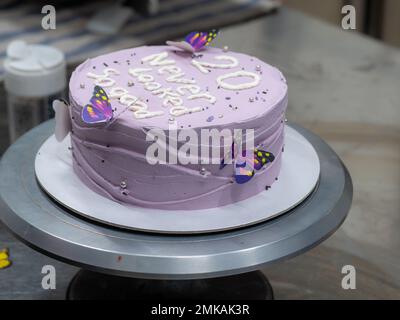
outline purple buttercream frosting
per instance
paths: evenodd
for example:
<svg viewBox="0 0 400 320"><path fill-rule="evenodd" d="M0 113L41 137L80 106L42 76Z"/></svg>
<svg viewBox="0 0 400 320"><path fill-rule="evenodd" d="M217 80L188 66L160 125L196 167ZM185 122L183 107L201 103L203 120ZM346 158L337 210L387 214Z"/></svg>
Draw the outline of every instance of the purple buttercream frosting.
<svg viewBox="0 0 400 320"><path fill-rule="evenodd" d="M172 210L201 209L221 206L243 200L263 191L275 181L280 171L284 131L284 115L287 105L287 84L280 71L254 57L215 48L208 48L194 55L167 46L148 46L119 51L91 59L78 66L70 79L70 93L74 171L93 190L107 197L125 204ZM254 129L255 145L274 154L275 160L256 173L250 181L244 184L236 184L233 179L233 164L228 165L221 170L219 164L149 164L146 158L146 152L153 141L146 141L146 132L153 128L181 131L192 129L199 133L201 128L228 129ZM115 117L110 124L89 125L81 120L81 110L90 100L97 80L102 85L110 98ZM118 88L123 88L127 94L138 98L147 108L148 117L142 119L134 113L139 109L129 108L129 100L111 96L119 93ZM170 112L177 106L183 106L188 110L187 114L179 115ZM166 57L156 61L150 55L167 53ZM161 89L171 89L170 101L165 91L156 91ZM225 75L238 72L242 74L223 79ZM107 73L110 83L100 77ZM202 67L197 67L192 60L200 62ZM251 88L241 88L253 81ZM177 127L171 129L171 120ZM216 80L222 77L223 85ZM151 78L154 85L147 85ZM167 80L173 74L175 78ZM196 94L206 94L200 97Z"/></svg>

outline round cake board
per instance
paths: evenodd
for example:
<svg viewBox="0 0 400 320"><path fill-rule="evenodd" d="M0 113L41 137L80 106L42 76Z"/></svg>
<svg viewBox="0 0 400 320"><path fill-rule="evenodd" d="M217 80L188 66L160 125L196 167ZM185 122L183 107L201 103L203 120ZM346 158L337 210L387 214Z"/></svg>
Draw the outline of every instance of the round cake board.
<svg viewBox="0 0 400 320"><path fill-rule="evenodd" d="M320 171L320 165L318 156L312 145L300 133L286 125L285 136L285 151L282 158L282 166L278 181L274 182L271 188L243 201L221 207L199 210L166 210L145 208L129 205L124 205L104 197L93 191L84 184L73 171L69 135L60 144L53 135L45 141L37 153L35 161L35 171L38 182L48 195L61 204L76 213L90 219L110 225L132 230L159 233L186 234L218 232L247 226L271 219L288 211L303 201L313 190L318 182Z"/></svg>

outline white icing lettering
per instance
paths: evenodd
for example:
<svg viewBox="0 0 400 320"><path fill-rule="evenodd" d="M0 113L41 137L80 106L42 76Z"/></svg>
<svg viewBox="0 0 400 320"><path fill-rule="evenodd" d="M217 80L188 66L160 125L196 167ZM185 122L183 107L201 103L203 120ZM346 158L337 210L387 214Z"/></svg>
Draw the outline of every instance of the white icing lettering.
<svg viewBox="0 0 400 320"><path fill-rule="evenodd" d="M110 98L119 98L124 95L128 93L128 90L125 89L120 87L113 87L109 92L109 94L108 94Z"/></svg>
<svg viewBox="0 0 400 320"><path fill-rule="evenodd" d="M256 74L251 72L242 71L238 71L236 72L231 73L224 75L222 75L217 78L217 84L223 88L229 90L240 90L249 89L255 87L259 84L260 80L260 76ZM229 84L224 81L230 78L235 78L237 77L249 77L253 78L253 81L239 84Z"/></svg>
<svg viewBox="0 0 400 320"><path fill-rule="evenodd" d="M104 74L96 74L91 72L87 73L87 77L95 79L103 78L107 77L111 75L118 75L120 74L118 70L111 68L106 68L102 70L102 73Z"/></svg>
<svg viewBox="0 0 400 320"><path fill-rule="evenodd" d="M209 62L196 60L194 58L192 61L192 65L193 65L198 68L201 72L206 74L212 71L208 69L212 68L221 69L228 69L236 67L240 64L239 63L237 59L231 56L221 55L223 56L217 56L216 55L215 60L227 60L228 62L229 63L221 64L217 64Z"/></svg>
<svg viewBox="0 0 400 320"><path fill-rule="evenodd" d="M177 97L168 97L163 101L163 105L166 107L170 106L168 105L171 104L173 106L179 106L183 104L183 100L181 98Z"/></svg>
<svg viewBox="0 0 400 320"><path fill-rule="evenodd" d="M94 81L94 84L103 87L111 87L115 85L115 81L114 79L103 77L105 78L99 78Z"/></svg>
<svg viewBox="0 0 400 320"><path fill-rule="evenodd" d="M129 107L129 110L133 111L134 115L136 119L144 119L163 115L164 111L149 111L147 105L136 97L127 93L130 92L123 87L114 87L109 90L109 98L119 98L120 103ZM145 89L151 91L158 90L161 88L161 84L154 82L154 77L145 73L153 70L150 68L137 68L135 69L129 69L128 73L134 77L138 77L138 81L144 83ZM95 79L94 83L103 87L113 87L116 81L107 76L121 74L116 70L111 68L103 69L103 74L86 73L89 78ZM153 62L155 65L159 64L168 63L168 61L162 61L164 57L155 57ZM172 95L172 92L161 92L166 95Z"/></svg>
<svg viewBox="0 0 400 320"><path fill-rule="evenodd" d="M192 94L196 94L200 92L201 88L199 86L195 85L183 85L185 86L181 86L176 89L177 92L182 95L185 95L185 90Z"/></svg>
<svg viewBox="0 0 400 320"><path fill-rule="evenodd" d="M126 95L121 96L119 100L121 104L123 104L127 106L130 106L135 103L138 99L138 98L134 96L129 94L124 94Z"/></svg>
<svg viewBox="0 0 400 320"><path fill-rule="evenodd" d="M182 72L180 73L171 75L165 80L168 82L180 83L185 84L194 84L195 82L194 80L182 78L184 75L184 73Z"/></svg>
<svg viewBox="0 0 400 320"><path fill-rule="evenodd" d="M181 72L181 68L178 67L174 65L168 65L170 66L165 66L160 68L158 71L159 74L163 74L167 73L172 74L176 74Z"/></svg>
<svg viewBox="0 0 400 320"><path fill-rule="evenodd" d="M144 88L149 91L153 91L161 88L162 86L162 85L156 82L148 82L144 84Z"/></svg>
<svg viewBox="0 0 400 320"><path fill-rule="evenodd" d="M146 74L140 74L138 77L138 81L142 83L152 82L154 81L154 77L150 75Z"/></svg>
<svg viewBox="0 0 400 320"><path fill-rule="evenodd" d="M175 64L175 61L173 60L164 60L168 57L168 53L166 52L161 52L163 53L159 53L155 54L142 58L142 62L150 62L148 63L152 66L163 66L168 65Z"/></svg>
<svg viewBox="0 0 400 320"><path fill-rule="evenodd" d="M135 112L134 111L134 115L136 119L141 119L150 118L163 115L164 114L163 111L153 111L143 110L139 110Z"/></svg>
<svg viewBox="0 0 400 320"><path fill-rule="evenodd" d="M129 70L128 68L128 73L133 76L136 77L140 75L142 73L148 72L153 70L150 68L136 68L134 69L130 68Z"/></svg>
<svg viewBox="0 0 400 320"><path fill-rule="evenodd" d="M214 104L216 101L217 100L216 97L211 95L212 94L206 93L199 93L197 94L196 94L188 96L188 99L191 100L203 98L209 100L211 104Z"/></svg>
<svg viewBox="0 0 400 320"><path fill-rule="evenodd" d="M148 108L147 104L139 100L137 100L134 104L129 107L129 110L136 112L136 111L141 110L147 110Z"/></svg>
<svg viewBox="0 0 400 320"><path fill-rule="evenodd" d="M178 117L183 115L197 112L202 111L202 107L188 108L184 106L175 106L170 109L169 112L172 116L174 116Z"/></svg>
<svg viewBox="0 0 400 320"><path fill-rule="evenodd" d="M94 84L97 85L104 87L110 87L114 85L116 81L108 77L111 75L119 75L120 73L116 70L112 68L107 68L103 70L102 71L103 74L96 74L91 72L87 73L87 77L94 79L95 79Z"/></svg>
<svg viewBox="0 0 400 320"><path fill-rule="evenodd" d="M159 98L165 98L166 96L179 97L179 94L175 93L172 88L161 88L157 90L152 91L154 92L152 93L159 96Z"/></svg>

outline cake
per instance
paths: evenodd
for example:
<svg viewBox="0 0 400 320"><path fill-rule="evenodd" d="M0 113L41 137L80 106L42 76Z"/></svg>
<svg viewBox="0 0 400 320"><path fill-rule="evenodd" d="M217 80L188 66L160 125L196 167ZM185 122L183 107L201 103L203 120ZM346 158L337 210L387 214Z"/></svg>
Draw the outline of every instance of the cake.
<svg viewBox="0 0 400 320"><path fill-rule="evenodd" d="M193 53L171 46L144 46L110 53L86 61L77 67L71 77L69 87L70 93L71 139L74 171L85 184L94 191L121 204L169 210L194 210L218 207L241 201L266 190L279 178L284 142L284 122L287 103L287 84L281 72L276 68L252 56L212 47ZM236 138L233 134L231 142L221 139L221 145L185 138L196 132L200 138L203 131L213 129L217 132L239 130L254 133L254 154L265 151L263 163L242 181L234 176L239 162L225 162L236 153L233 149ZM148 159L149 151L153 147L153 160L160 156L161 149L169 149L175 144L181 155L190 148L208 151L208 161L202 153L195 162L172 161L175 155L169 151L166 162L154 163ZM112 108L112 115L97 123L86 122L84 118L94 111L90 103L94 99L104 99ZM249 151L238 151L241 158L249 156ZM154 132L164 132L166 137L155 136ZM187 158L195 158L194 152ZM238 139L240 147L244 140ZM185 144L187 149L180 150Z"/></svg>

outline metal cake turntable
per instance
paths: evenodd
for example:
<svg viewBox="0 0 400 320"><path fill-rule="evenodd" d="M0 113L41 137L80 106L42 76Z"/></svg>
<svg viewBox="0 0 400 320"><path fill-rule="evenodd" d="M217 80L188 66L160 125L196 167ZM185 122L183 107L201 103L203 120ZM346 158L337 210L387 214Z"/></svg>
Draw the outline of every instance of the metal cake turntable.
<svg viewBox="0 0 400 320"><path fill-rule="evenodd" d="M245 298L272 299L272 290L266 278L258 271L263 265L300 254L319 244L336 230L344 220L350 208L352 197L352 183L348 171L333 150L318 136L296 125L290 124L290 130L302 141L307 140L315 152L319 162L319 178L315 187L310 188L308 197L304 194L301 202L286 208L287 212L264 222L254 220L252 225L225 231L197 234L176 234L151 233L119 228L85 218L54 201L40 186L35 176L35 156L43 144L53 133L54 121L48 121L27 133L9 148L1 160L0 171L1 219L10 230L25 243L46 254L85 269L79 272L72 282L68 294L70 299L95 298L152 298L155 294L159 298L190 297L211 299L221 297L226 299ZM279 188L280 181L264 194ZM289 152L290 145L286 145L285 157ZM65 181L58 182L65 185Z"/></svg>

